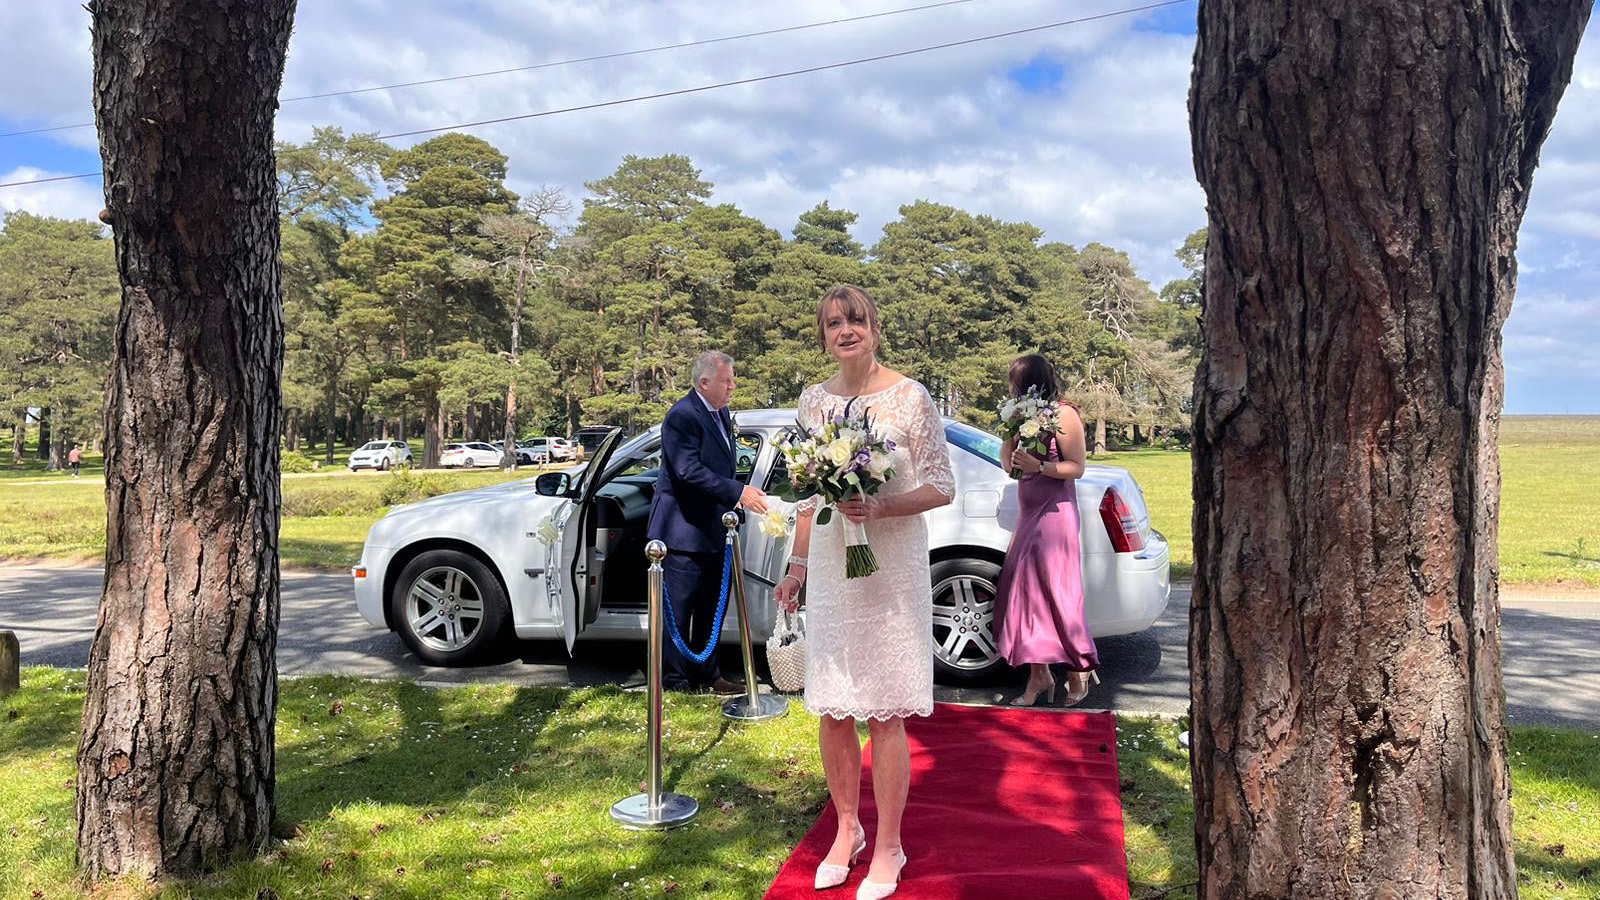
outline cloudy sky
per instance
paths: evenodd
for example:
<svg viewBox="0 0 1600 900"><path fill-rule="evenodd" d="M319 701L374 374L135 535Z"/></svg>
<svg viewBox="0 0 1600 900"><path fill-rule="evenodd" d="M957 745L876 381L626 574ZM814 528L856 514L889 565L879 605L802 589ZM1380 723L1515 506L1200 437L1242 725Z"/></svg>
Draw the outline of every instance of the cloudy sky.
<svg viewBox="0 0 1600 900"><path fill-rule="evenodd" d="M1194 35L1193 3L857 66L678 97L474 129L508 154L513 189L556 184L581 197L581 184L611 172L623 155L686 154L716 183L716 196L787 232L798 214L824 198L862 214L855 235L869 245L902 204L923 198L1040 226L1051 239L1080 244L1094 239L1128 250L1144 275L1158 286L1178 272L1171 253L1204 219L1202 194L1192 175L1185 104ZM931 0L818 0L805 4L751 4L727 0L552 0L434 3L417 0L302 0L285 79L284 97L453 75L718 37L923 5ZM743 40L443 84L283 104L279 138L302 141L314 125L338 124L350 131L399 132L717 83L905 50L1124 9L1151 0L968 0L936 8ZM1521 238L1519 295L1506 331L1508 413L1600 413L1600 153L1600 24L1591 24L1539 172ZM88 17L76 0L37 0L0 5L0 33L9 36L0 69L0 133L91 120ZM99 170L92 128L0 138L0 183ZM0 209L89 217L101 207L98 178L0 190Z"/></svg>

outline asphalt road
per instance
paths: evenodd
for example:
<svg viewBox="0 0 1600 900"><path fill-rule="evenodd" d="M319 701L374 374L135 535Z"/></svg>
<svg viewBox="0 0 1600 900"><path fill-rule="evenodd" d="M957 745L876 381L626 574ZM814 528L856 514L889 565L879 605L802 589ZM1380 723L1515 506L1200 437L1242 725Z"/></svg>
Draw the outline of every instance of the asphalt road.
<svg viewBox="0 0 1600 900"><path fill-rule="evenodd" d="M283 576L283 604L278 651L279 672L286 676L333 673L375 678L405 678L436 685L492 681L531 685L640 684L644 657L643 642L582 642L572 658L559 641L525 642L509 646L493 664L464 669L440 669L419 664L396 636L368 625L355 610L347 575L290 573ZM1513 723L1562 725L1600 732L1600 603L1580 600L1536 601L1509 598L1503 610L1504 663L1511 718ZM24 665L85 666L102 582L100 570L86 567L0 565L0 628L17 632ZM1140 634L1100 640L1103 684L1094 687L1085 707L1182 715L1189 705L1186 648L1188 589L1180 584L1157 626ZM991 703L1013 695L1022 685L1017 683L979 688L936 688L938 700ZM739 671L738 648L729 646L721 656L725 672Z"/></svg>

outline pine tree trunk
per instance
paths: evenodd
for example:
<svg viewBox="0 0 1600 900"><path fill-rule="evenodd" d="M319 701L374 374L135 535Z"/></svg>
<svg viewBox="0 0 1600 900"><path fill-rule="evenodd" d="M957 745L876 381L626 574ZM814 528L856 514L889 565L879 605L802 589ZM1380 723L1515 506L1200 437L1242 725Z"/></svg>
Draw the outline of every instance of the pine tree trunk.
<svg viewBox="0 0 1600 900"><path fill-rule="evenodd" d="M287 411L285 419L285 448L287 452L294 453L298 452L299 446L299 425L301 414L299 409Z"/></svg>
<svg viewBox="0 0 1600 900"><path fill-rule="evenodd" d="M444 412L435 393L428 398L425 410L423 449L423 468L438 468L443 441L444 425Z"/></svg>
<svg viewBox="0 0 1600 900"><path fill-rule="evenodd" d="M1194 472L1195 571L1190 633L1199 896L1207 900L1515 897L1497 597L1498 418L1502 402L1501 328L1514 292L1516 237L1538 153L1565 84L1591 0L1532 0L1517 4L1202 0L1191 107L1196 167L1208 199L1203 358L1197 383Z"/></svg>
<svg viewBox="0 0 1600 900"><path fill-rule="evenodd" d="M64 468L66 451L65 445L66 431L57 422L52 429L52 437L49 454L48 471L60 471Z"/></svg>
<svg viewBox="0 0 1600 900"><path fill-rule="evenodd" d="M335 405L329 403L323 418L323 432L325 457L324 462L329 465L333 464L336 441L336 422L337 414Z"/></svg>
<svg viewBox="0 0 1600 900"><path fill-rule="evenodd" d="M27 430L27 413L24 409L19 415L14 426L12 454L12 465L20 465L23 461Z"/></svg>
<svg viewBox="0 0 1600 900"><path fill-rule="evenodd" d="M1090 455L1097 456L1103 455L1107 449L1107 424L1104 418L1097 418L1095 421L1094 436L1094 446Z"/></svg>
<svg viewBox="0 0 1600 900"><path fill-rule="evenodd" d="M275 636L278 623L279 452L283 331L279 283L273 120L294 0L230 3L219 0L100 0L91 4L95 99L109 213L123 291L106 407L108 524L105 585L90 660L77 775L77 860L87 876L190 874L266 846L274 813Z"/></svg>
<svg viewBox="0 0 1600 900"><path fill-rule="evenodd" d="M52 411L50 407L43 407L38 415L39 431L38 445L36 449L36 458L40 460L48 460L51 441Z"/></svg>

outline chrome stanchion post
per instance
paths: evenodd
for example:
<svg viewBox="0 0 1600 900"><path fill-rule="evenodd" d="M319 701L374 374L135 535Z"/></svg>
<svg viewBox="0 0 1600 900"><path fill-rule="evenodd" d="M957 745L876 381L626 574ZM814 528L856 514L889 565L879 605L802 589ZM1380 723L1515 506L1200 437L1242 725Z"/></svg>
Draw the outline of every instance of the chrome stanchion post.
<svg viewBox="0 0 1600 900"><path fill-rule="evenodd" d="M648 571L648 623L649 641L647 670L648 694L648 768L646 792L628 797L615 803L611 809L611 817L626 828L637 830L663 830L686 824L698 814L698 803L688 796L663 792L661 782L661 742L663 715L663 609L662 562L667 552L665 543L650 540L645 551L650 563Z"/></svg>
<svg viewBox="0 0 1600 900"><path fill-rule="evenodd" d="M739 517L733 512L724 513L722 520L727 530L727 547L732 556L731 590L735 599L740 629L741 651L747 690L746 696L732 698L724 703L723 712L726 717L747 721L757 721L780 717L788 711L788 699L772 694L761 694L755 669L747 603L744 587L744 572L741 543L738 535Z"/></svg>

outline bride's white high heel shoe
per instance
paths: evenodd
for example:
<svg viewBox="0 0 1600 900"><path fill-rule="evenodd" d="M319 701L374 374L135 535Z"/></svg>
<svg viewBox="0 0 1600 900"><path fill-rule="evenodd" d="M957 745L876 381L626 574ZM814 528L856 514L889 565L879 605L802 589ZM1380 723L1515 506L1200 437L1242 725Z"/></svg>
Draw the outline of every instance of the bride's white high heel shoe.
<svg viewBox="0 0 1600 900"><path fill-rule="evenodd" d="M883 900L894 894L897 890L900 879L900 875L906 863L906 858L903 848L896 848L892 851L898 862L893 882L881 883L866 879L861 882L856 895L856 900Z"/></svg>
<svg viewBox="0 0 1600 900"><path fill-rule="evenodd" d="M847 880L850 868L855 865L866 846L866 834L858 818L855 822L856 841L847 864L842 866L825 863L819 864L815 872L814 888L819 891L839 886Z"/></svg>

